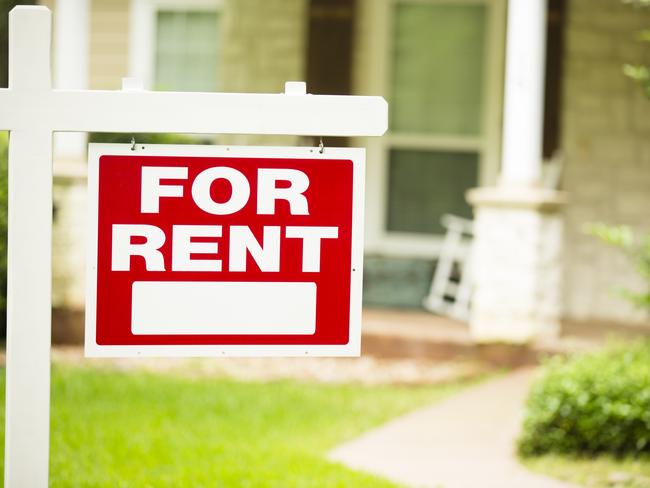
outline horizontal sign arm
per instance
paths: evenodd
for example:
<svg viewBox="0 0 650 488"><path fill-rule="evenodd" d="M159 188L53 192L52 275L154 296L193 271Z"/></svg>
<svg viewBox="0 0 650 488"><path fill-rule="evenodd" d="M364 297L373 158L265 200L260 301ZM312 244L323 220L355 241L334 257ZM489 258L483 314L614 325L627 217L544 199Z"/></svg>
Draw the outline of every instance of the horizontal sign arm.
<svg viewBox="0 0 650 488"><path fill-rule="evenodd" d="M37 126L57 131L213 133L314 135L319 136L380 136L387 130L388 106L382 97L368 96L259 94L132 91L31 90L27 91L4 89L0 91L0 130L10 130Z"/></svg>

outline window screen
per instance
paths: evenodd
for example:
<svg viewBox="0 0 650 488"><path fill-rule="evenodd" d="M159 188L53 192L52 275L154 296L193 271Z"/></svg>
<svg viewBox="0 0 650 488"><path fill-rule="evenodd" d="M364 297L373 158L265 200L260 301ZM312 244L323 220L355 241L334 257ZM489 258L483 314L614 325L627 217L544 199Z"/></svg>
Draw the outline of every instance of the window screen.
<svg viewBox="0 0 650 488"><path fill-rule="evenodd" d="M389 180L388 217L387 226L389 231L442 234L443 230L439 220L446 213L471 218L471 209L464 198L465 191L476 186L478 170L478 154L469 152L450 152L407 150L391 150L389 165Z"/></svg>
<svg viewBox="0 0 650 488"><path fill-rule="evenodd" d="M218 87L217 82L217 75L219 56L219 18L217 12L159 11L157 15L156 49L155 64L155 89L164 90L187 91L216 91Z"/></svg>
<svg viewBox="0 0 650 488"><path fill-rule="evenodd" d="M463 5L404 3L397 5L395 12L391 110L391 130L398 132L475 135L480 132L484 54L485 18L485 5L467 4Z"/></svg>

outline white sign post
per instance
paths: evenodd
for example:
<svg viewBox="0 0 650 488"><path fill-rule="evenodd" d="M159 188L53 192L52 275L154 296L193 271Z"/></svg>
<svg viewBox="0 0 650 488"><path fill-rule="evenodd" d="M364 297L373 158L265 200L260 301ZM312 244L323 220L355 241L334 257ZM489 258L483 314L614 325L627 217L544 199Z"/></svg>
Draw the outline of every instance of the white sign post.
<svg viewBox="0 0 650 488"><path fill-rule="evenodd" d="M11 11L9 18L9 88L0 90L0 130L9 130L9 207L7 325L5 487L44 487L48 485L51 321L52 139L52 133L56 131L216 133L318 135L325 136L380 136L387 129L387 103L380 97L305 95L304 84L288 84L285 94L245 94L126 91L53 90L51 86L50 63L51 15L47 8L36 6L18 6Z"/></svg>

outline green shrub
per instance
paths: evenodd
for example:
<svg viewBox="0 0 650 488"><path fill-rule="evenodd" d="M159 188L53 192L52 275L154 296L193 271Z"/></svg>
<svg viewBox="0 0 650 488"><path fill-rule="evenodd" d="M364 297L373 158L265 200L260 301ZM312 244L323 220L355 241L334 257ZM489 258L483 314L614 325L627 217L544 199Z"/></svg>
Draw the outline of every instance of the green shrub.
<svg viewBox="0 0 650 488"><path fill-rule="evenodd" d="M581 455L604 453L615 455L650 453L650 340L641 342L611 344L604 350L567 359L555 357L546 364L543 375L533 386L528 399L522 434L518 441L519 452L523 455L537 455L549 453Z"/></svg>
<svg viewBox="0 0 650 488"><path fill-rule="evenodd" d="M600 223L587 225L585 230L590 234L615 247L623 252L634 266L637 273L645 283L645 288L641 291L634 291L626 289L620 290L620 294L636 306L650 311L650 233L642 235L635 235L631 228L627 226L612 226Z"/></svg>

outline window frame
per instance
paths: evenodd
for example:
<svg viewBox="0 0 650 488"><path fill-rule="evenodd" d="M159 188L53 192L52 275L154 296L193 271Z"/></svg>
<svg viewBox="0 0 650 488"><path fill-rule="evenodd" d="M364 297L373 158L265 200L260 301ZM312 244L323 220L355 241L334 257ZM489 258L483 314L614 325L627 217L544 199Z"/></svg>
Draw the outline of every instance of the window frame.
<svg viewBox="0 0 650 488"><path fill-rule="evenodd" d="M184 0L180 2L176 0L131 0L130 7L129 44L129 76L136 78L141 81L145 89L150 90L154 88L155 82L156 42L157 16L159 11L198 12L215 12L220 16L223 12L223 0Z"/></svg>
<svg viewBox="0 0 650 488"><path fill-rule="evenodd" d="M485 69L482 90L482 133L477 135L465 135L398 133L390 129L383 138L367 138L363 142L368 148L368 161L366 187L366 253L398 257L402 256L432 258L439 254L443 236L391 231L387 231L389 155L391 149L437 150L444 151L470 151L478 153L478 184L483 186L496 184L500 161L501 130L503 91L503 72L505 53L506 0L370 0L372 5L367 8L367 14L371 16L371 28L362 50L368 53L368 68L365 73L357 71L357 85L369 94L385 96L389 103L389 111L392 80L392 57L394 37L395 12L399 4L457 5L461 4L484 5L486 9L485 41L484 45Z"/></svg>

